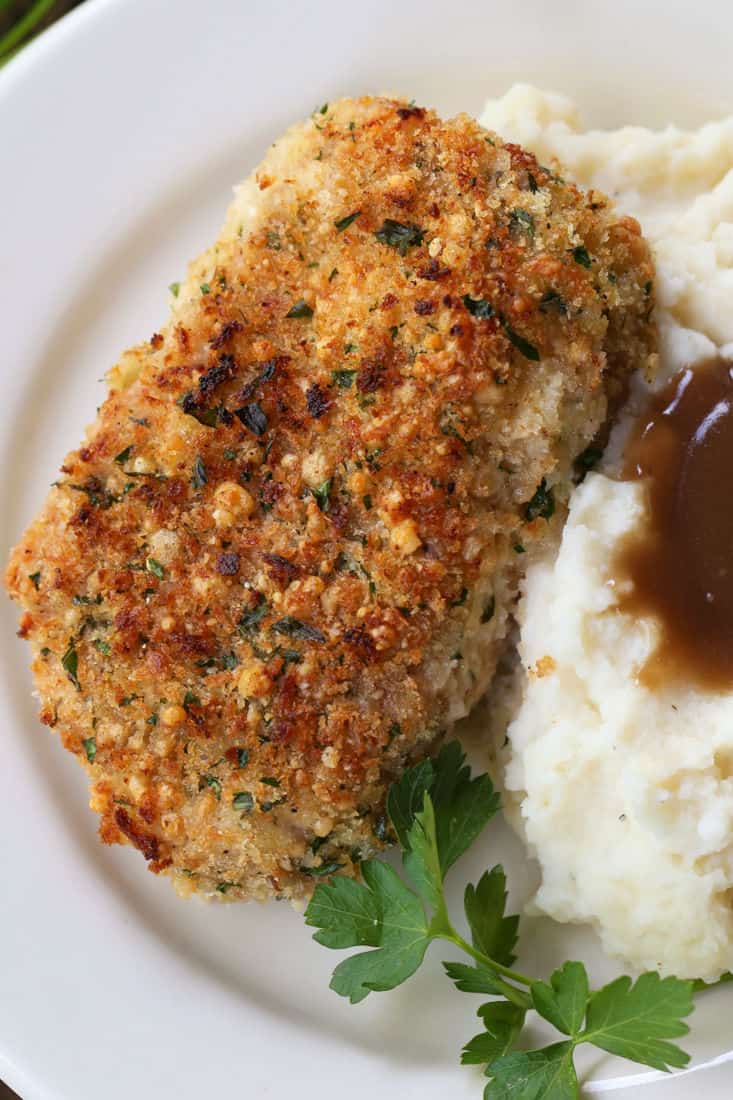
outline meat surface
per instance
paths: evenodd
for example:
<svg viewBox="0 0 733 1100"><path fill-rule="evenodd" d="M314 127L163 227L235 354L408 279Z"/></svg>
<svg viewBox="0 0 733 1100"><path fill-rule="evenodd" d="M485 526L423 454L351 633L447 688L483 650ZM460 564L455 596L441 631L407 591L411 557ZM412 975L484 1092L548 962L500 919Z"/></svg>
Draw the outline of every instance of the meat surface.
<svg viewBox="0 0 733 1100"><path fill-rule="evenodd" d="M277 141L254 176L239 189L218 242L193 263L162 331L124 355L111 373L112 390L81 447L68 456L41 512L11 556L7 588L23 609L19 633L30 641L42 718L88 769L103 841L135 844L154 871L170 873L179 891L225 898L303 896L324 873L356 873L358 862L390 839L383 812L385 789L407 764L430 752L487 687L506 639L521 572L561 520L575 460L594 439L629 371L654 364L653 265L636 222L614 216L604 195L585 193L464 115L445 123L430 111L384 97L329 104Z"/></svg>

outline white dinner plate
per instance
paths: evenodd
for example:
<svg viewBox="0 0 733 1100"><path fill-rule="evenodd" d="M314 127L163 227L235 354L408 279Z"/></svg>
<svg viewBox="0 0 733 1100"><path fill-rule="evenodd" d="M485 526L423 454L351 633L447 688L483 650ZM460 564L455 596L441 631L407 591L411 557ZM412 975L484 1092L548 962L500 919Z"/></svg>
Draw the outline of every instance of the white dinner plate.
<svg viewBox="0 0 733 1100"><path fill-rule="evenodd" d="M447 111L479 112L484 100L519 79L570 93L593 124L697 122L733 109L730 57L733 17L731 4L584 0L376 0L249 3L245 0L88 0L0 73L0 253L3 348L0 358L0 549L3 558L39 505L66 450L75 445L102 396L101 375L124 347L150 336L166 314L167 284L181 276L187 261L216 236L233 185L255 165L277 132L337 95L394 90ZM178 900L167 882L148 874L137 852L100 847L79 767L37 719L24 645L14 638L15 610L2 600L0 828L0 1075L27 1100L197 1100L217 1096L348 1100L479 1100L483 1084L478 1070L458 1066L459 1047L476 1029L477 998L456 994L439 968L442 952L434 946L424 969L405 986L352 1007L328 990L329 973L340 956L314 945L301 917L286 905L219 906ZM602 1056L587 1063L588 1094L622 1088L625 1097L680 1100L697 1090L709 1100L728 1100L733 1089L732 989L706 993L694 1016L693 1072L668 1078ZM544 973L564 958L583 957L598 980L616 972L589 932L526 919L523 934L524 966ZM518 843L502 825L492 827L454 875L456 887L501 858L507 865L515 905L529 895L532 875Z"/></svg>

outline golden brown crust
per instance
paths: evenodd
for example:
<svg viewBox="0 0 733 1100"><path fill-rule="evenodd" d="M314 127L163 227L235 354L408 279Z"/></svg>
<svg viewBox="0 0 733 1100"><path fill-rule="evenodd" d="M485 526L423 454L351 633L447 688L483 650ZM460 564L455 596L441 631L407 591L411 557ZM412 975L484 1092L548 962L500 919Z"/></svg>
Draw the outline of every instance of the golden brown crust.
<svg viewBox="0 0 733 1100"><path fill-rule="evenodd" d="M32 642L43 720L59 729L65 745L89 766L104 841L136 844L154 870L171 870L180 887L230 897L307 894L318 866L338 864L346 871L385 838L381 811L385 787L411 757L424 753L490 681L523 562L519 552L542 540L549 524L525 509L540 483L560 484L605 417L608 371L618 378L652 356L651 260L636 225L612 218L604 196L586 195L464 116L449 122L397 100L343 100L283 137L237 200L219 242L194 264L165 330L121 359L117 379L140 377L108 398L81 449L70 454L42 512L13 554L7 573L9 591L26 608L20 632Z"/></svg>

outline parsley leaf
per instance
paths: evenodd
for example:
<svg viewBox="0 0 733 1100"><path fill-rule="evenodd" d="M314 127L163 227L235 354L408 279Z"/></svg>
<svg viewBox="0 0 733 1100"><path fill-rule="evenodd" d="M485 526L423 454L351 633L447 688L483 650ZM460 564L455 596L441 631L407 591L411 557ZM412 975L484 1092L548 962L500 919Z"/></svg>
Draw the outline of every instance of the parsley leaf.
<svg viewBox="0 0 733 1100"><path fill-rule="evenodd" d="M572 1058L573 1046L572 1042L561 1042L540 1050L515 1052L499 1059L491 1064L486 1072L491 1074L492 1079L485 1089L484 1100L576 1100L578 1093L578 1084Z"/></svg>
<svg viewBox="0 0 733 1100"><path fill-rule="evenodd" d="M333 974L331 989L355 1003L361 1001L372 991L383 991L394 988L412 975L421 963L430 940L426 918L421 902L389 865L377 860L367 860L360 865L365 884L361 889L373 894L375 908L374 929L370 941L376 949L351 956L338 965ZM365 899L360 898L356 916L364 913ZM333 889L331 884L317 886L316 893ZM354 921L356 912L347 909L346 919ZM313 916L309 905L306 920L311 924ZM363 933L363 917L358 929Z"/></svg>
<svg viewBox="0 0 733 1100"><path fill-rule="evenodd" d="M523 1027L526 1014L524 1010L506 1001L492 1001L480 1007L478 1013L484 1024L485 1030L474 1037L464 1046L461 1057L462 1064L486 1064L504 1055L511 1046Z"/></svg>
<svg viewBox="0 0 733 1100"><path fill-rule="evenodd" d="M423 807L425 793L430 791L435 779L435 772L433 764L430 760L425 760L406 771L400 779L391 786L387 800L387 810L402 848L408 847L408 834L416 815Z"/></svg>
<svg viewBox="0 0 733 1100"><path fill-rule="evenodd" d="M589 995L588 977L584 965L579 962L566 962L563 967L552 974L549 985L542 981L534 982L530 988L535 1009L562 1033L576 1038L582 1027Z"/></svg>
<svg viewBox="0 0 733 1100"><path fill-rule="evenodd" d="M341 876L326 885L320 885L316 889L306 911L306 925L320 929L312 936L315 941L329 948L340 949L355 946L379 946L381 937L380 925L381 911L377 893L352 879Z"/></svg>
<svg viewBox="0 0 733 1100"><path fill-rule="evenodd" d="M464 992L494 995L499 995L501 990L494 976L489 971L477 966L471 966L463 963L443 962L443 966L447 975L455 984L457 989Z"/></svg>
<svg viewBox="0 0 733 1100"><path fill-rule="evenodd" d="M437 835L441 866L444 874L470 846L488 822L499 810L500 800L489 777L485 774L472 779L469 766L465 764L465 756L458 741L452 741L443 747L436 761L436 778L431 794L435 807Z"/></svg>
<svg viewBox="0 0 733 1100"><path fill-rule="evenodd" d="M588 1005L585 1030L580 1038L613 1054L663 1070L673 1067L681 1068L689 1062L689 1055L667 1040L680 1037L689 1032L689 1027L681 1020L693 1011L692 983L671 977L663 979L654 971L640 975L634 985L628 976L619 977L592 995Z"/></svg>
<svg viewBox="0 0 733 1100"><path fill-rule="evenodd" d="M518 936L519 916L504 916L507 898L505 873L501 866L496 866L491 870L483 873L476 887L470 884L465 889L464 906L471 930L473 945L485 955L506 966L511 966L515 959L513 952Z"/></svg>

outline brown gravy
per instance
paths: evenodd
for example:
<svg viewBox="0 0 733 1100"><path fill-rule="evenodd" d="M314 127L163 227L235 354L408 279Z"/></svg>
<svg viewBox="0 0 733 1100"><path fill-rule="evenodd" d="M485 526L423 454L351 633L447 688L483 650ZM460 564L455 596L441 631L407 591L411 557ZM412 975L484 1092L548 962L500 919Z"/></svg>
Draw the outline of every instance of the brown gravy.
<svg viewBox="0 0 733 1100"><path fill-rule="evenodd" d="M672 679L682 679L708 689L733 688L733 364L715 360L703 366L679 373L649 404L627 446L623 476L626 480L647 479L651 521L644 533L630 537L617 556L616 574L634 582L632 591L620 599L621 609L636 615L653 615L661 625L660 642L642 672L642 681L651 686Z"/></svg>

